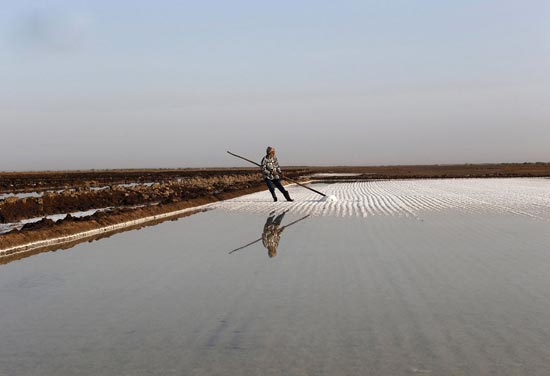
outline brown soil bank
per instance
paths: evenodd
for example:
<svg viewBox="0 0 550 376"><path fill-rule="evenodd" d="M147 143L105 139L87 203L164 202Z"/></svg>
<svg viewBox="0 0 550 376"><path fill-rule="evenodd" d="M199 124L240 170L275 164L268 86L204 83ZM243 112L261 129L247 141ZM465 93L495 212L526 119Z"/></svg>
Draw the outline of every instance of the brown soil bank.
<svg viewBox="0 0 550 376"><path fill-rule="evenodd" d="M358 179L364 178L369 179L411 179L442 178L476 178L511 177L550 177L550 163L539 162L535 163L526 163L480 164L442 165L413 165L391 166L351 166L329 167L312 167L307 169L312 172L326 173L330 172L337 173L357 173L362 175L354 177ZM323 178L323 180L338 179L338 177L331 178Z"/></svg>
<svg viewBox="0 0 550 376"><path fill-rule="evenodd" d="M150 186L146 185L137 185L132 187L110 186L100 190L94 190L83 187L76 190L66 190L62 192L47 192L41 197L31 197L21 198L11 197L0 202L0 223L11 223L22 219L38 217L54 214L65 213L110 207L129 207L142 205L161 204L195 199L206 196L246 189L256 185L262 180L259 173L243 174L226 175L207 177L194 177L183 180L163 183L156 183Z"/></svg>
<svg viewBox="0 0 550 376"><path fill-rule="evenodd" d="M125 170L100 170L78 171L48 171L26 172L0 172L0 193L26 192L65 189L85 187L98 187L112 185L134 183L162 183L179 179L216 177L223 176L234 176L259 172L257 168L236 168L170 169L147 169ZM296 175L300 173L300 169L291 168L288 173Z"/></svg>
<svg viewBox="0 0 550 376"><path fill-rule="evenodd" d="M248 168L220 168L198 169L141 169L119 170L65 171L17 172L0 172L0 193L4 193L38 191L84 187L92 187L130 183L164 182L196 177L206 178L227 175L238 175L254 173L259 170L254 167ZM470 164L446 165L408 165L386 166L318 166L286 167L285 170L289 176L297 176L320 172L348 173L358 173L365 174L372 178L433 178L456 177L513 177L550 176L550 163L539 162L535 163Z"/></svg>

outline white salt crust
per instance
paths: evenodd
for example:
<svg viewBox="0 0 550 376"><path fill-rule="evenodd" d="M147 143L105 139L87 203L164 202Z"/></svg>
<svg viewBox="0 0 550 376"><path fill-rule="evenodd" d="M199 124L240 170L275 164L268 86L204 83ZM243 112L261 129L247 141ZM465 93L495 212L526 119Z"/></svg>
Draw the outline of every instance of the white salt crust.
<svg viewBox="0 0 550 376"><path fill-rule="evenodd" d="M504 178L500 179L443 179L421 180L396 180L338 183L313 186L318 190L326 194L326 198L298 186L287 187L295 202L273 202L268 190L213 204L214 208L229 211L251 212L267 214L277 208L283 208L298 214L306 214L320 216L351 216L366 217L376 215L401 216L417 216L423 213L451 209L472 213L507 213L542 220L550 220L550 180L542 178Z"/></svg>

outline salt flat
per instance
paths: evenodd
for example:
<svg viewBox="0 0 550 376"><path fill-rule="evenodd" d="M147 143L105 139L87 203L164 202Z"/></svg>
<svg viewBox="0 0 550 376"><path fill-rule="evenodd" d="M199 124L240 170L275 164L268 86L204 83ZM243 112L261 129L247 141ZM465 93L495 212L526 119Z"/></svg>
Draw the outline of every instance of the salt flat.
<svg viewBox="0 0 550 376"><path fill-rule="evenodd" d="M398 181L320 185L314 187L341 198L337 203L319 203L316 196L301 188L291 187L296 203L271 203L268 191L213 205L210 211L56 252L44 253L0 266L0 375L298 375L550 375L550 233L548 229L548 179L460 180ZM281 227L301 220L282 231L275 256L266 249L261 239L275 216L281 216Z"/></svg>
<svg viewBox="0 0 550 376"><path fill-rule="evenodd" d="M550 180L542 178L507 178L503 179L444 179L422 180L394 180L325 184L314 184L315 188L328 195L333 195L338 198L338 202L318 202L322 196L297 186L288 187L295 202L291 203L273 203L269 192L265 191L225 201L214 206L222 210L267 213L283 204L290 211L301 214L332 216L357 216L366 217L374 215L407 216L417 216L423 213L450 209L468 213L497 213L518 215L546 221L550 220Z"/></svg>

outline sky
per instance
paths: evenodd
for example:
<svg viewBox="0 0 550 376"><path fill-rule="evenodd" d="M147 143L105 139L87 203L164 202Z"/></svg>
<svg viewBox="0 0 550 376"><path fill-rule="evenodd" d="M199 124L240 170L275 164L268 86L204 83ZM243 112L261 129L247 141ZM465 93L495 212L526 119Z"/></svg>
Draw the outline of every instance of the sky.
<svg viewBox="0 0 550 376"><path fill-rule="evenodd" d="M550 161L550 3L546 0L507 1L434 0L288 1L82 1L4 1L0 10L0 171L121 168L224 167L247 165L225 153L226 149L259 161L268 145L276 148L281 165L387 165Z"/></svg>

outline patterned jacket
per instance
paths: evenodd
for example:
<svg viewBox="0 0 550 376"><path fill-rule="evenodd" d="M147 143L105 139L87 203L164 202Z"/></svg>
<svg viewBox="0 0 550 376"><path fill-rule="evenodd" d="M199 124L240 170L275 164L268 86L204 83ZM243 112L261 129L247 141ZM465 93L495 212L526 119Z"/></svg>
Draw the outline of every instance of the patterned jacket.
<svg viewBox="0 0 550 376"><path fill-rule="evenodd" d="M281 170L278 161L276 157L270 158L268 156L264 156L261 162L261 168L263 176L269 180L280 179Z"/></svg>
<svg viewBox="0 0 550 376"><path fill-rule="evenodd" d="M276 224L266 223L262 234L262 242L265 248L273 247L277 250L281 236L282 229Z"/></svg>

